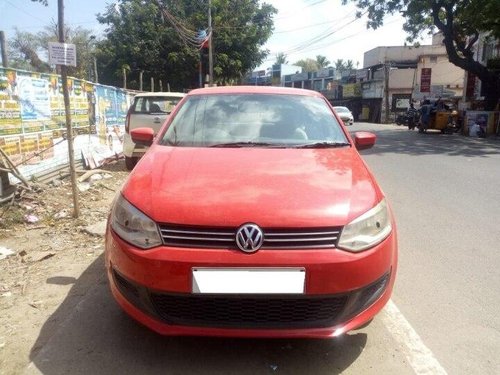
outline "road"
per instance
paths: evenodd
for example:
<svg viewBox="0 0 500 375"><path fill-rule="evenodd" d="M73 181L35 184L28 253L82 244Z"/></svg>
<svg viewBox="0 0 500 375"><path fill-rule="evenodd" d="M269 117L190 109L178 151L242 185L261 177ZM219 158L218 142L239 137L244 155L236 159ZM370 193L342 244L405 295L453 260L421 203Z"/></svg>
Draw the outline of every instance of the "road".
<svg viewBox="0 0 500 375"><path fill-rule="evenodd" d="M355 124L350 131L369 130L378 135L376 147L363 152L363 157L374 173L393 206L399 228L400 259L398 275L392 301L369 326L334 340L273 340L198 338L167 338L158 336L135 323L120 310L110 295L104 276L85 294L69 317L64 314L65 305L74 301L65 301L43 327L35 344L27 374L270 374L278 373L287 374L500 374L500 360L496 354L500 348L500 271L500 140L466 138L458 135L422 134L391 125ZM104 273L102 255L81 275L74 288L91 276ZM53 331L54 321L59 322L57 330Z"/></svg>

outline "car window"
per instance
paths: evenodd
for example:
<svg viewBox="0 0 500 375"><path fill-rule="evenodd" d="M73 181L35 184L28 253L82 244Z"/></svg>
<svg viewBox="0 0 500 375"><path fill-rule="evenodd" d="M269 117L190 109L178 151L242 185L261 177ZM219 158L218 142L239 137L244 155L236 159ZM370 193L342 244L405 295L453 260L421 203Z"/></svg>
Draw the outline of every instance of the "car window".
<svg viewBox="0 0 500 375"><path fill-rule="evenodd" d="M348 108L344 107L334 107L335 110L340 113L341 112L346 113L350 112Z"/></svg>
<svg viewBox="0 0 500 375"><path fill-rule="evenodd" d="M161 144L181 146L208 146L238 143L252 143L260 145L281 146L291 146L314 142L331 142L348 143L345 135L324 98L309 96L269 94L211 94L209 95L195 95L188 98L176 114L163 137Z"/></svg>
<svg viewBox="0 0 500 375"><path fill-rule="evenodd" d="M159 97L151 96L146 97L136 97L134 103L132 107L132 113L139 114L169 114L180 100L182 98L174 98L158 96Z"/></svg>

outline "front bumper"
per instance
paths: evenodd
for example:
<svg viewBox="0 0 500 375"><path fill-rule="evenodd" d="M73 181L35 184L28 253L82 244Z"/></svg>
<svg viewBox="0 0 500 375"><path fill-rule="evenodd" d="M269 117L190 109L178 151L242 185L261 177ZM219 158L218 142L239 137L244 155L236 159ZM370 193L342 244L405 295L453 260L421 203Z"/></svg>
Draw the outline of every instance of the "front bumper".
<svg viewBox="0 0 500 375"><path fill-rule="evenodd" d="M390 297L396 273L397 255L396 235L392 234L382 243L370 250L359 254L352 254L337 250L300 251L296 250L284 251L263 250L250 256L236 251L207 249L203 250L160 247L146 251L136 250L108 229L106 240L106 261L108 276L114 297L125 311L134 318L156 332L166 335L197 335L247 337L331 337L339 335L366 323L383 307ZM292 295L212 295L191 293L192 288L191 271L192 267L304 267L306 271L306 294Z"/></svg>

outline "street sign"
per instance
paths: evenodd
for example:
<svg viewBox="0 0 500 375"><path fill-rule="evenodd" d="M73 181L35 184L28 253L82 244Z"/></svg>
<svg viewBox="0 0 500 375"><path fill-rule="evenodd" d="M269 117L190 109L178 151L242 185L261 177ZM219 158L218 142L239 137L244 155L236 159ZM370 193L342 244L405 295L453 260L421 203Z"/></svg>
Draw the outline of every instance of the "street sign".
<svg viewBox="0 0 500 375"><path fill-rule="evenodd" d="M430 68L422 68L421 71L421 77L420 92L425 93L430 93L431 91L431 77L432 69Z"/></svg>
<svg viewBox="0 0 500 375"><path fill-rule="evenodd" d="M49 42L49 64L76 66L76 48L75 44Z"/></svg>

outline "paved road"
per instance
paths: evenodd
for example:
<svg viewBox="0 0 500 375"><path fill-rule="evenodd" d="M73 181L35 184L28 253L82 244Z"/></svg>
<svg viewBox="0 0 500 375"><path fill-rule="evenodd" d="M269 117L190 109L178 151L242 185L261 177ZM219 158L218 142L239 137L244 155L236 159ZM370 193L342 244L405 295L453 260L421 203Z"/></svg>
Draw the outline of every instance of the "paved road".
<svg viewBox="0 0 500 375"><path fill-rule="evenodd" d="M112 300L104 278L85 294L70 318L64 315L66 300L41 330L27 373L32 374L259 374L416 374L487 374L500 373L500 361L496 355L500 346L499 319L500 259L500 142L436 134L421 135L399 127L356 123L350 130L370 130L378 133L377 147L362 153L394 206L399 226L400 244L400 265L393 301L369 326L334 340L248 340L201 338L164 338L146 330L127 317ZM101 256L85 272L74 287L94 274L105 273ZM57 331L53 332L54 321L60 321Z"/></svg>
<svg viewBox="0 0 500 375"><path fill-rule="evenodd" d="M393 300L428 348L432 351L439 362L450 374L500 374L500 313L500 187L500 139L483 139L435 133L419 134L401 127L360 124L353 129L374 130L378 135L378 141L375 148L364 153L366 159L393 205L399 225L400 261L398 278Z"/></svg>

